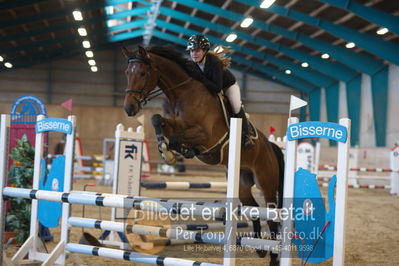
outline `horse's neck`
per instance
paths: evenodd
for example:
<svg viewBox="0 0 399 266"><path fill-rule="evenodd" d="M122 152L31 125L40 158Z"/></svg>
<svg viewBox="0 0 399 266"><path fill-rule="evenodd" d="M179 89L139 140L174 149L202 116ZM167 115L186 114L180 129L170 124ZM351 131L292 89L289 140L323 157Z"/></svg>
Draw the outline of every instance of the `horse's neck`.
<svg viewBox="0 0 399 266"><path fill-rule="evenodd" d="M159 63L157 65L158 70L160 73L160 81L158 85L162 90L170 102L174 102L178 101L180 95L181 95L180 91L185 89L190 84L184 84L178 87L178 85L187 81L190 77L178 64L162 57L157 57Z"/></svg>

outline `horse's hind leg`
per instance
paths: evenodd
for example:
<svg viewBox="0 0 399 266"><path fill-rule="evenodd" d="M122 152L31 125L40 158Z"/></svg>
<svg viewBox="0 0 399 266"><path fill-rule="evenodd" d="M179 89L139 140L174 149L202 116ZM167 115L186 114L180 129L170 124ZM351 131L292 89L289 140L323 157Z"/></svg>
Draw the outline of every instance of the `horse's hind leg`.
<svg viewBox="0 0 399 266"><path fill-rule="evenodd" d="M162 157L165 161L165 162L169 164L173 164L176 162L176 158L174 154L169 149L164 136L163 128L166 124L166 119L160 115L156 114L152 116L152 124L155 130L156 138L157 136L158 150Z"/></svg>
<svg viewBox="0 0 399 266"><path fill-rule="evenodd" d="M240 173L240 177L239 196L241 203L245 206L252 206L257 207L259 206L254 198L252 194L251 189L254 184L254 178L253 174L249 171L245 170L241 170ZM258 218L256 219L252 219L254 236L256 238L261 238L261 226L260 219ZM265 257L267 253L266 251L262 250L257 250L258 256L261 257Z"/></svg>
<svg viewBox="0 0 399 266"><path fill-rule="evenodd" d="M266 207L271 208L278 208L277 201L277 197L278 184L277 180L273 183L273 174L271 169L266 170L262 169L256 172L256 176L259 183L264 194L264 198L266 203ZM279 223L272 221L267 221L271 235L271 240L276 240L279 229ZM270 252L270 265L279 265L278 254Z"/></svg>

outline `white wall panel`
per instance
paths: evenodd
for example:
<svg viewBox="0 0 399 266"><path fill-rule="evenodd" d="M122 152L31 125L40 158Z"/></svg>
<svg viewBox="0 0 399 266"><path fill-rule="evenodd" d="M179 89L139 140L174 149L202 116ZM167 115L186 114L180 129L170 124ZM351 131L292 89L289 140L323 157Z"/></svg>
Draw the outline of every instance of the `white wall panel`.
<svg viewBox="0 0 399 266"><path fill-rule="evenodd" d="M341 81L339 83L339 119L348 117L348 107L347 102L346 87L346 83Z"/></svg>
<svg viewBox="0 0 399 266"><path fill-rule="evenodd" d="M375 131L374 122L373 109L372 98L371 83L371 79L369 75L362 74L361 91L361 108L360 135L359 142L361 147L375 147L376 143L375 142Z"/></svg>
<svg viewBox="0 0 399 266"><path fill-rule="evenodd" d="M391 147L396 143L394 142L399 142L399 66L392 64L389 66L388 89L388 94L387 127L387 139L386 146Z"/></svg>

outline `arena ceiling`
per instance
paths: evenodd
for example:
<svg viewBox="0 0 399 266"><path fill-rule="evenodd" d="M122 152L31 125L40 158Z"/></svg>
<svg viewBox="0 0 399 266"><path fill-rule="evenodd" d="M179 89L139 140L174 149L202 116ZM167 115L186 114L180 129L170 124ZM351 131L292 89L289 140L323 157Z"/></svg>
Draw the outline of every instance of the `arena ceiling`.
<svg viewBox="0 0 399 266"><path fill-rule="evenodd" d="M85 53L88 48L82 47L82 41L88 40L93 51L126 45L131 46L138 44L171 44L183 50L189 35L201 33L205 34L213 44L230 46L232 51L233 68L265 79L275 81L304 92L308 92L318 88L327 87L339 81L349 81L360 73L374 75L391 63L399 65L399 0L276 0L269 8L261 8L262 0L111 0L101 1L79 0L8 0L0 1L0 58L1 62L0 71L7 71ZM241 27L241 22L248 17L254 21L247 28ZM74 20L73 12L77 10L81 10L83 21ZM86 28L87 36L81 36L77 30L82 27ZM237 38L231 42L226 42L226 37L233 33ZM13 64L11 69L4 66L5 61Z"/></svg>

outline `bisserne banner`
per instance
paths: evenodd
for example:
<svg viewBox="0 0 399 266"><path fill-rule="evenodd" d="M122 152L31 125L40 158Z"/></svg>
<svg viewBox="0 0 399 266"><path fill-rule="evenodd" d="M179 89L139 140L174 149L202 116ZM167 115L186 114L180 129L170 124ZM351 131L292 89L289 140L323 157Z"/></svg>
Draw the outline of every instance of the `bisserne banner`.
<svg viewBox="0 0 399 266"><path fill-rule="evenodd" d="M309 122L304 122L292 124L287 128L287 139L291 141L292 140L300 139L305 138L325 138L339 142L346 143L347 137L347 130L344 126L334 123L329 122L311 121L307 121Z"/></svg>

